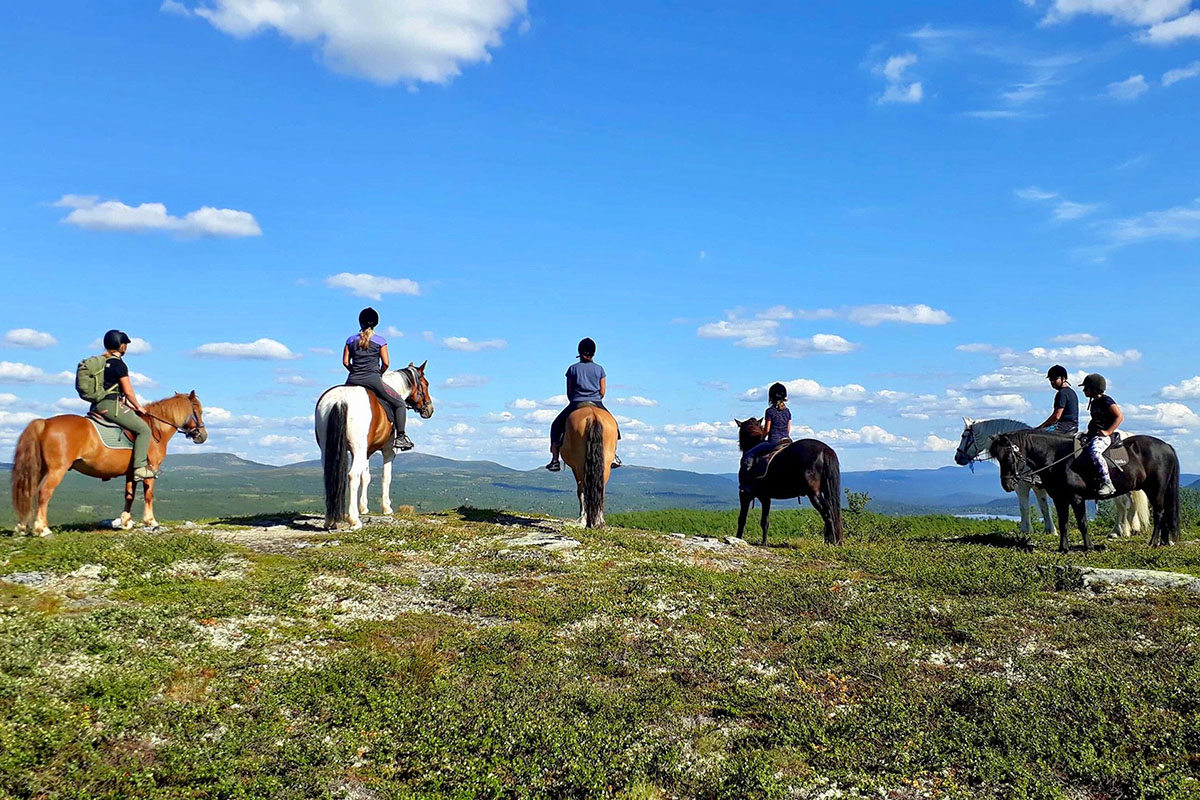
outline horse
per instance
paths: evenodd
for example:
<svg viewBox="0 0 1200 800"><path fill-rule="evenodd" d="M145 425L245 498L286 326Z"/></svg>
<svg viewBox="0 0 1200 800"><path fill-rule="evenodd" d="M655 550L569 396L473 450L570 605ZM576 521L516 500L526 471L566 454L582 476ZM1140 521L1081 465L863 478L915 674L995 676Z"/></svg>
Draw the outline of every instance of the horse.
<svg viewBox="0 0 1200 800"><path fill-rule="evenodd" d="M1032 429L1029 425L1015 420L1007 419L975 420L963 417L964 428L954 459L956 464L962 466L989 459L988 449L994 437L1001 433ZM1113 498L1117 519L1113 535L1127 537L1151 526L1149 500L1143 491L1136 491ZM1031 533L1029 493L1031 489L1037 497L1046 534L1053 536L1056 532L1054 516L1050 511L1048 498L1045 490L1040 485L1024 481L1018 481L1016 492L1020 510L1020 532L1027 535Z"/></svg>
<svg viewBox="0 0 1200 800"><path fill-rule="evenodd" d="M826 544L843 545L844 539L841 516L841 487L840 464L835 451L824 443L814 439L802 439L793 442L773 457L765 475L755 481L749 490L739 486L740 509L737 536L742 537L751 503L757 498L762 504L761 522L762 544L766 546L771 500L807 497L824 522L824 540ZM743 454L767 438L759 419L752 418L744 421L733 420L739 431L739 448Z"/></svg>
<svg viewBox="0 0 1200 800"><path fill-rule="evenodd" d="M572 412L567 418L561 456L574 473L580 507L580 515L577 526L595 528L604 527L604 513L605 493L617 447L618 429L616 420L607 410L593 406L584 406Z"/></svg>
<svg viewBox="0 0 1200 800"><path fill-rule="evenodd" d="M387 515L393 514L390 493L393 461L396 454L393 448L392 429L380 400L365 387L340 384L327 390L318 399L314 414L316 440L322 454L326 514L325 525L328 530L347 522L353 531L362 528L361 515L368 513L367 493L370 481L369 458L375 451L383 454L382 512ZM411 363L403 369L383 373L384 382L405 398L407 407L416 411L426 420L432 416L434 408L425 373L427 361L418 367Z"/></svg>
<svg viewBox="0 0 1200 800"><path fill-rule="evenodd" d="M1027 430L1000 434L994 437L988 451L1000 466L1001 485L1007 491L1014 491L1021 480L1040 480L1058 511L1059 552L1069 551L1067 527L1069 510L1073 510L1087 550L1093 549L1086 519L1086 499L1100 499L1089 481L1072 467L1076 458L1075 441L1070 437ZM1137 435L1122 440L1130 459L1123 469L1113 468L1111 476L1119 496L1141 489L1146 493L1152 510L1153 524L1150 546L1162 546L1178 542L1180 533L1180 469L1177 455L1170 445L1156 437Z"/></svg>
<svg viewBox="0 0 1200 800"><path fill-rule="evenodd" d="M127 530L133 527L131 509L136 493L136 483L133 478L132 450L106 447L93 424L85 416L66 414L44 419L34 419L23 431L17 442L11 479L12 503L18 519L15 532L44 536L51 533L47 520L48 505L55 491L69 469L104 480L125 476L124 510L112 527ZM183 431L186 437L198 445L207 441L201 402L193 391L188 394L179 393L145 406L145 417L151 428L152 438L148 459L149 466L157 471L165 459L168 443L176 431ZM150 479L143 482L144 511L143 524L158 527L153 508L155 479Z"/></svg>

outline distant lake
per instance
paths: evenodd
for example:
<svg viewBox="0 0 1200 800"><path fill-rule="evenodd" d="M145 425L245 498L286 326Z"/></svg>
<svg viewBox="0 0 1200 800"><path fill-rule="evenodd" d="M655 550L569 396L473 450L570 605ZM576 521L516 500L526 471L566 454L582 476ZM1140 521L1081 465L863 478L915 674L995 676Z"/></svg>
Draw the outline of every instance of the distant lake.
<svg viewBox="0 0 1200 800"><path fill-rule="evenodd" d="M1022 519L1018 516L1001 514L973 513L953 514L957 518L979 520L995 520L1019 522Z"/></svg>

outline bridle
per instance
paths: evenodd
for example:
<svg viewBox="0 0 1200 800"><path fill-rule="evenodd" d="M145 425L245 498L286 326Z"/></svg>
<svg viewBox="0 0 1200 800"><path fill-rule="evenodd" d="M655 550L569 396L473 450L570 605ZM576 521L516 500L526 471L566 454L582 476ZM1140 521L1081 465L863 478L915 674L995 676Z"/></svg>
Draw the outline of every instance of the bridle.
<svg viewBox="0 0 1200 800"><path fill-rule="evenodd" d="M1016 465L1014 472L1017 481L1033 484L1040 483L1039 475L1057 465L1075 457L1075 452L1071 451L1067 455L1036 469L1029 469L1023 472L1022 468L1029 468L1029 462L1022 449L1008 440L1008 449L1014 454Z"/></svg>
<svg viewBox="0 0 1200 800"><path fill-rule="evenodd" d="M402 370L410 376L412 387L408 396L405 400L406 407L420 413L430 404L431 400L427 388L427 384L422 386L421 376L418 370L415 366L411 365Z"/></svg>
<svg viewBox="0 0 1200 800"><path fill-rule="evenodd" d="M202 421L201 416L196 407L196 402L195 398L189 398L191 412L181 425L176 424L144 410L141 415L161 423L183 433L190 440L194 440L196 436L205 431L205 427Z"/></svg>

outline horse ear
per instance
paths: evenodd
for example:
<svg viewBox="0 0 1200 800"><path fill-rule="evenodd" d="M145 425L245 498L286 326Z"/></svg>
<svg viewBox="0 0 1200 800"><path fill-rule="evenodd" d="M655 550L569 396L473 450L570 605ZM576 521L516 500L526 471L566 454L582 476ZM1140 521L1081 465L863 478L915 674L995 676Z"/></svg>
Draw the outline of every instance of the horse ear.
<svg viewBox="0 0 1200 800"><path fill-rule="evenodd" d="M740 428L742 424L743 423L736 418L735 419L734 417L733 422L736 427Z"/></svg>
<svg viewBox="0 0 1200 800"><path fill-rule="evenodd" d="M413 362L411 360L408 366L410 368L411 368L415 366Z"/></svg>
<svg viewBox="0 0 1200 800"><path fill-rule="evenodd" d="M194 400L196 398L196 394L194 389L192 390L191 390L189 394L189 398Z"/></svg>
<svg viewBox="0 0 1200 800"><path fill-rule="evenodd" d="M964 416L963 418L964 427L970 428L973 424L973 420L969 418Z"/></svg>
<svg viewBox="0 0 1200 800"><path fill-rule="evenodd" d="M417 367L418 371L423 373L428 362L427 359L418 368Z"/></svg>

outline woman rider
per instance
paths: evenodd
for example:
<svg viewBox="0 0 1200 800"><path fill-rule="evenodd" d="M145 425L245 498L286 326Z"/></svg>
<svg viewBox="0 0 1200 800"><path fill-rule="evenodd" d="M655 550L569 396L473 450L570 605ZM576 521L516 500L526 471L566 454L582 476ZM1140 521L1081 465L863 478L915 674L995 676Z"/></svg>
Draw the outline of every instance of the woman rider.
<svg viewBox="0 0 1200 800"><path fill-rule="evenodd" d="M394 426L394 450L405 451L413 449L414 445L405 432L406 422L406 400L383 381L382 374L388 370L390 363L387 341L373 331L379 322L379 315L372 307L366 307L359 314L360 333L347 338L343 353L343 364L349 372L346 385L362 386L375 394L381 401L388 419Z"/></svg>
<svg viewBox="0 0 1200 800"><path fill-rule="evenodd" d="M556 417L551 426L550 440L551 459L545 468L555 473L561 469L560 454L568 416L574 411L586 403L605 410L602 400L606 392L606 373L602 366L593 361L596 350L596 343L590 338L583 338L578 345L578 362L571 365L566 372L568 406ZM612 468L621 467L622 463L619 457L614 456Z"/></svg>
<svg viewBox="0 0 1200 800"><path fill-rule="evenodd" d="M110 330L102 337L106 361L104 371L103 386L107 396L91 406L90 412L134 434L132 459L134 481L153 480L157 475L148 464L148 455L152 434L149 424L139 415L145 413L132 386L129 370L123 359L131 340L122 330Z"/></svg>
<svg viewBox="0 0 1200 800"><path fill-rule="evenodd" d="M1106 394L1107 386L1106 380L1102 375L1093 373L1085 377L1082 386L1085 396L1089 398L1090 421L1088 426L1085 447L1089 453L1094 466L1102 480L1102 484L1096 493L1101 497L1110 497L1116 492L1104 453L1112 443L1112 438L1124 419L1123 412L1114 400Z"/></svg>

